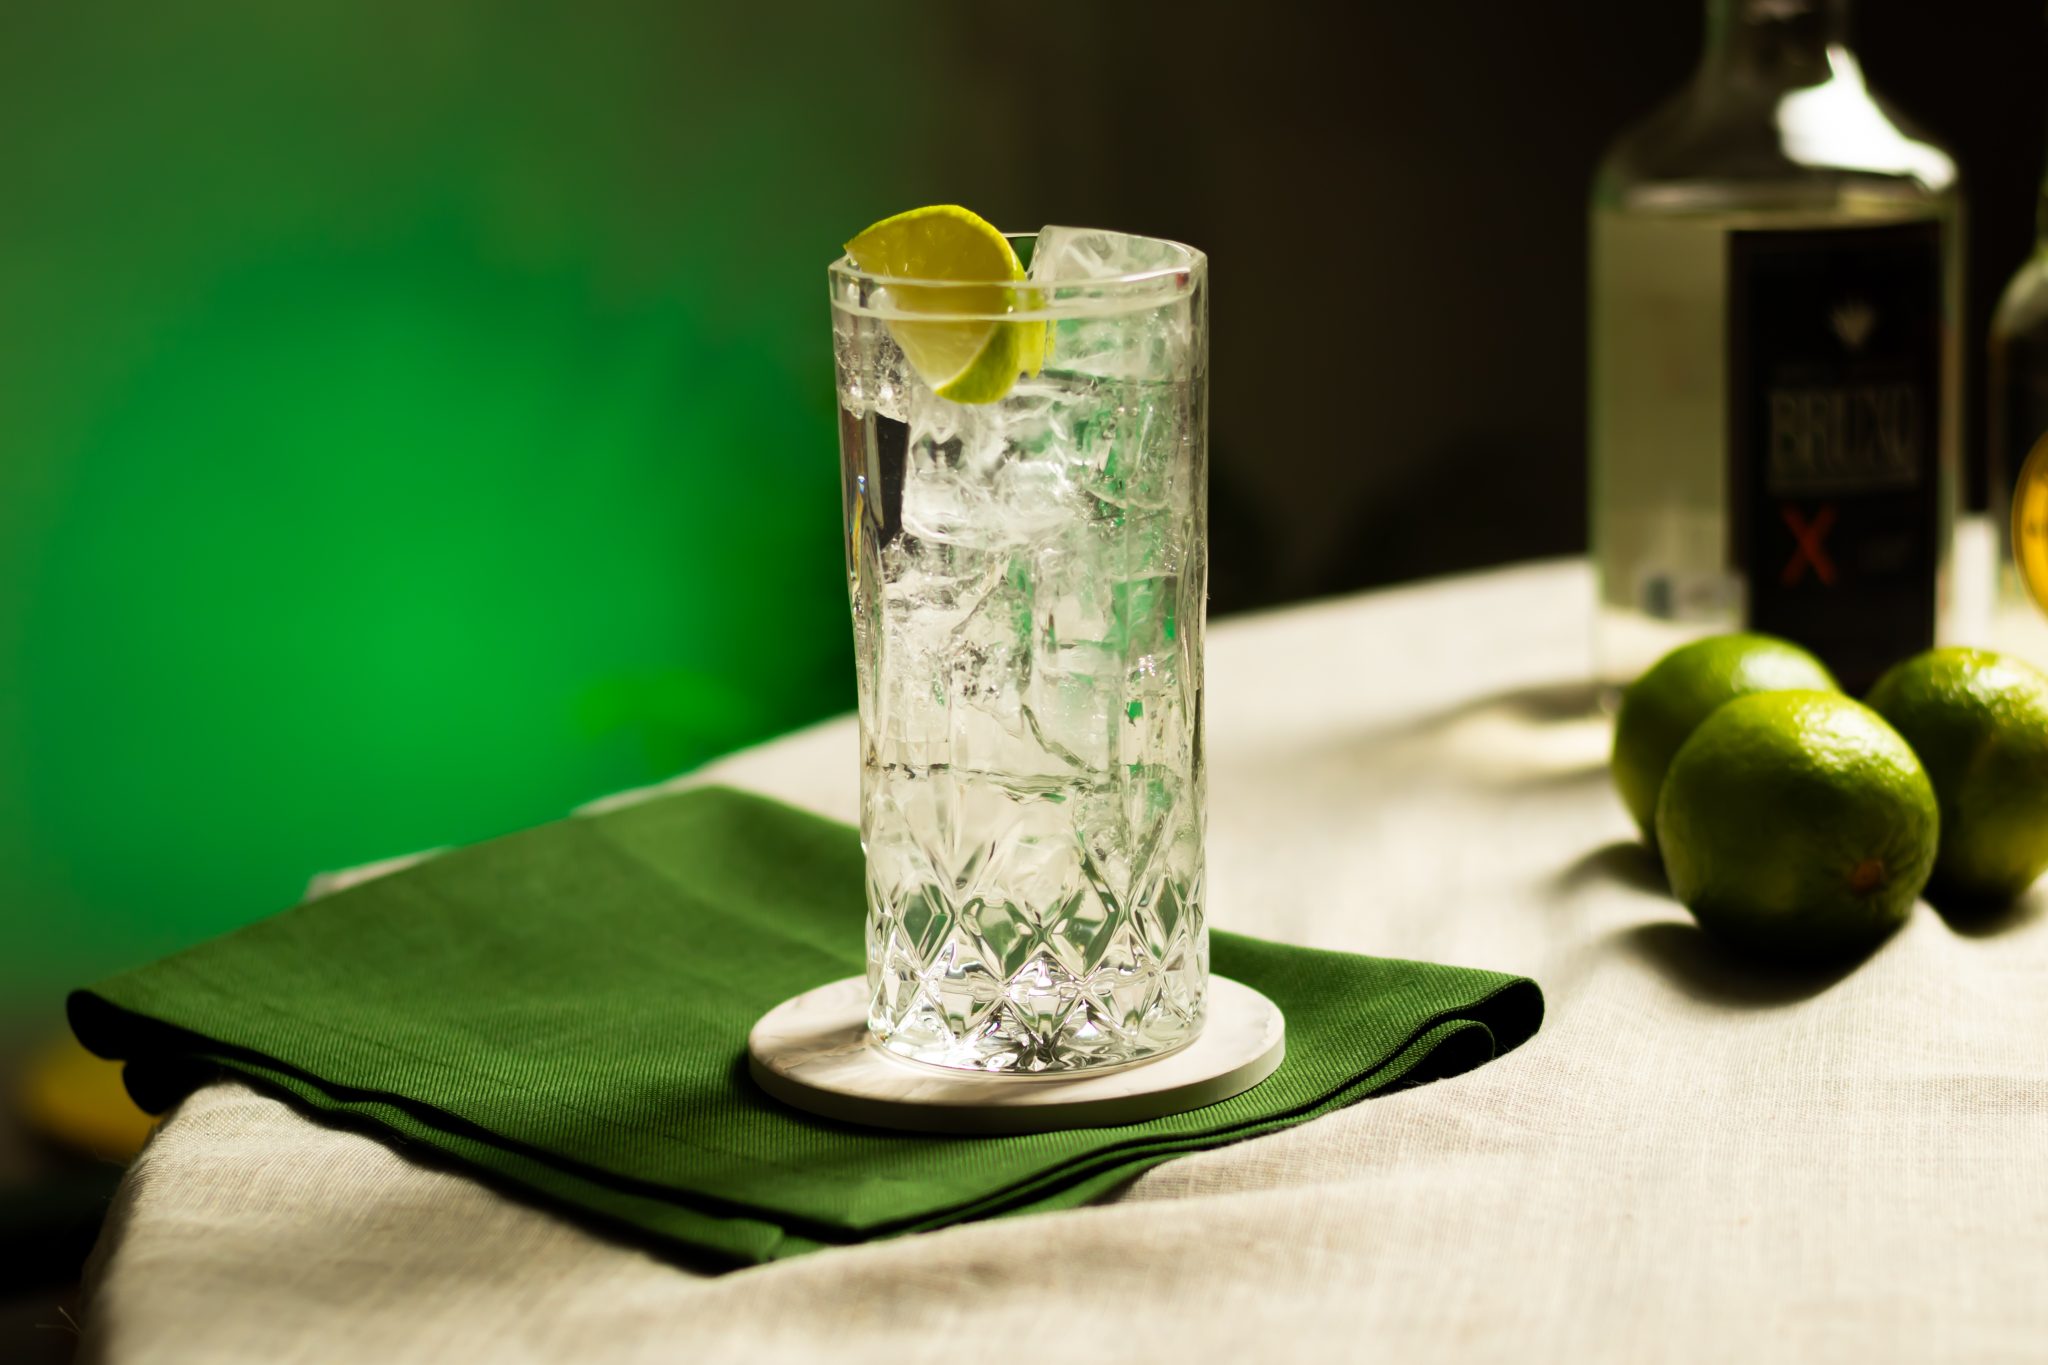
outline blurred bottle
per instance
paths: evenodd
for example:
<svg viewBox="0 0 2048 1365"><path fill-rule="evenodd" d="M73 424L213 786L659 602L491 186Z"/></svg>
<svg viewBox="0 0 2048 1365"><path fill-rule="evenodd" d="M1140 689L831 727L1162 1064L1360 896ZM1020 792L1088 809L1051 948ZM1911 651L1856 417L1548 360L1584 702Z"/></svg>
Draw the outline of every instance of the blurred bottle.
<svg viewBox="0 0 2048 1365"><path fill-rule="evenodd" d="M1990 401L1988 477L1991 528L1998 539L1991 644L2048 669L2048 340L2048 179L2044 179L2037 211L2035 249L2007 286L1993 319L1988 356Z"/></svg>
<svg viewBox="0 0 2048 1365"><path fill-rule="evenodd" d="M1947 576L1956 494L1960 202L1952 158L1901 124L1871 93L1846 42L1848 0L1709 0L1705 57L1686 87L1615 144L1596 173L1591 205L1590 514L1598 593L1594 666L1603 683L1626 684L1671 646L1710 632L1744 627L1789 636L1819 653L1846 686L1858 690L1893 660L1927 646L1952 624Z"/></svg>

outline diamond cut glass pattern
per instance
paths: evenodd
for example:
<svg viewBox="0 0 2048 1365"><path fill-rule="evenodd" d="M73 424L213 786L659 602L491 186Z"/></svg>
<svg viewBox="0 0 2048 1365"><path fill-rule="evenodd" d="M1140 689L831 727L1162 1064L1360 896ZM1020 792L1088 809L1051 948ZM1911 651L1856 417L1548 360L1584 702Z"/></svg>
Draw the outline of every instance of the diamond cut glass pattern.
<svg viewBox="0 0 2048 1365"><path fill-rule="evenodd" d="M1206 590L1206 262L1185 246L1106 233L1050 229L1018 244L1032 258L1031 310L1009 325L1046 327L1046 361L996 402L963 406L937 397L890 336L888 286L840 262L832 273L849 582L857 661L872 1039L887 1050L919 1062L1000 1072L1041 1073L1125 1064L1181 1047L1201 1030L1207 969L1203 897L1202 645Z"/></svg>

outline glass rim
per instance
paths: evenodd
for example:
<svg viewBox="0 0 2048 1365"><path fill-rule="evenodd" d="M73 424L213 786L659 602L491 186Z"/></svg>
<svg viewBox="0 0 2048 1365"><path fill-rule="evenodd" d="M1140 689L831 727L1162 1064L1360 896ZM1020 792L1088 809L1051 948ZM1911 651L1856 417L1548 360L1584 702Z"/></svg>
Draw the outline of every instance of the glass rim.
<svg viewBox="0 0 2048 1365"><path fill-rule="evenodd" d="M1024 279L980 280L936 280L865 272L843 253L827 267L834 305L860 314L922 321L1048 318L1106 312L1121 312L1134 306L1162 304L1190 294L1206 274L1207 257L1201 250L1172 239L1143 237L1147 240L1184 254L1183 262L1112 275L1041 282ZM924 297L914 310L870 303L872 291L915 289ZM1003 233L1011 241L1034 240L1039 233ZM961 299L958 309L945 306L948 299Z"/></svg>

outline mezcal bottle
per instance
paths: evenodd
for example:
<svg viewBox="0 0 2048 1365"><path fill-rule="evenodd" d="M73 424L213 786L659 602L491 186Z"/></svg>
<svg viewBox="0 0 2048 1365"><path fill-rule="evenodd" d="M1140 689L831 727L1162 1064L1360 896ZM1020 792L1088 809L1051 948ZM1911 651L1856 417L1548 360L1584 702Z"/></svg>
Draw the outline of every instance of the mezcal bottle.
<svg viewBox="0 0 2048 1365"><path fill-rule="evenodd" d="M1625 685L1670 647L1699 635L1742 627L1787 636L1818 653L1848 689L1859 691L1889 664L1932 643L1946 623L1946 579L1956 493L1960 204L1952 158L1910 130L1870 91L1847 41L1847 0L1709 0L1705 57L1679 94L1615 143L1597 172L1591 200L1590 523L1598 592L1594 667L1604 684Z"/></svg>

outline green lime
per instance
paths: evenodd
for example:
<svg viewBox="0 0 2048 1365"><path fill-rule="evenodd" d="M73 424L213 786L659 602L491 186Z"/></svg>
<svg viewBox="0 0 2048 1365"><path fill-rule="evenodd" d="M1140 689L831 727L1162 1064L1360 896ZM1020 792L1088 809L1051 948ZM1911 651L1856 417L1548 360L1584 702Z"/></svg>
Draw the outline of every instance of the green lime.
<svg viewBox="0 0 2048 1365"><path fill-rule="evenodd" d="M1705 929L1759 956L1802 963L1840 959L1872 947L1904 921L1932 871L1939 837L1939 815L1933 789L1913 751L1874 711L1836 692L1786 691L1746 696L1727 703L1702 722L1672 760L1655 822L1670 886Z"/></svg>
<svg viewBox="0 0 2048 1365"><path fill-rule="evenodd" d="M1759 634L1729 634L1694 641L1667 654L1627 690L1617 719L1610 772L1624 803L1646 837L1653 841L1659 792L1671 760L1696 727L1725 702L1752 693L1789 689L1838 690L1834 679L1814 656L1787 641Z"/></svg>
<svg viewBox="0 0 2048 1365"><path fill-rule="evenodd" d="M1945 648L1922 653L1892 668L1875 684L1868 701L1912 746L1930 776L1941 809L1941 843L1933 881L1933 899L1956 907L2001 905L2021 895L2048 866L2048 677L2017 659L1975 649Z"/></svg>
<svg viewBox="0 0 2048 1365"><path fill-rule="evenodd" d="M1026 279L1026 271L1007 237L990 223L961 206L941 205L910 210L873 224L844 245L857 267L883 279L884 306L897 313L885 323L917 374L942 398L969 404L993 402L1007 394L1021 373L1036 373L1042 363L1046 328L1042 322L1007 322L1001 316L1036 306L1036 293L1007 283ZM948 314L945 321L917 321L919 313Z"/></svg>

